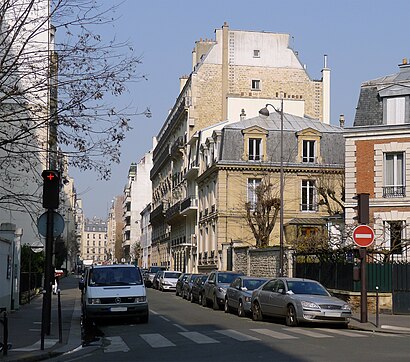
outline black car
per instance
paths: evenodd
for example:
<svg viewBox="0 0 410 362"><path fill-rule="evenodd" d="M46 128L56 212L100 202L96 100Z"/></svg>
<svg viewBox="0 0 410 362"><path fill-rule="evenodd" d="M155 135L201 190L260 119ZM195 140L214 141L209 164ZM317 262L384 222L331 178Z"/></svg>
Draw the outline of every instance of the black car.
<svg viewBox="0 0 410 362"><path fill-rule="evenodd" d="M205 274L201 274L195 278L192 285L191 292L191 302L196 302L197 300L199 304L202 304L203 292L203 286L208 277L209 276Z"/></svg>
<svg viewBox="0 0 410 362"><path fill-rule="evenodd" d="M193 283L195 279L199 274L190 274L185 280L182 287L182 295L183 299L191 300L192 296L191 292Z"/></svg>
<svg viewBox="0 0 410 362"><path fill-rule="evenodd" d="M183 286L183 285L185 281L191 274L192 273L184 273L180 275L176 284L176 296L182 296Z"/></svg>

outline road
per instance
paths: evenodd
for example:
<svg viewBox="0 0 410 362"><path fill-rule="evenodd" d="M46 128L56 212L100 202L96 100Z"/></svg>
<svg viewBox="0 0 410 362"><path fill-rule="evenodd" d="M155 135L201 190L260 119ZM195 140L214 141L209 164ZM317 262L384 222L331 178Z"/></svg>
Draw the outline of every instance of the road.
<svg viewBox="0 0 410 362"><path fill-rule="evenodd" d="M360 361L406 361L410 353L410 336L349 330L323 326L288 328L281 320L271 320L259 322L203 307L185 300L170 292L164 293L148 288L148 296L150 311L150 319L148 324L141 324L130 321L115 321L108 323L99 323L91 332L87 332L88 339L86 345L80 351L52 359L56 361L73 361L85 359L91 361L204 361L208 362L219 361Z"/></svg>

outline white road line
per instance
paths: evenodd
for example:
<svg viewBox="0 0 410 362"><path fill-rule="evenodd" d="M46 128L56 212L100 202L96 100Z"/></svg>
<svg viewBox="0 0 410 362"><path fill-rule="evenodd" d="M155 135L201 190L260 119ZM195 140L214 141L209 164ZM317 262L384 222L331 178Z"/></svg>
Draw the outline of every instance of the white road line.
<svg viewBox="0 0 410 362"><path fill-rule="evenodd" d="M220 342L214 339L200 333L196 332L177 332L181 335L191 340L196 343L201 344L207 344L216 343L220 343Z"/></svg>
<svg viewBox="0 0 410 362"><path fill-rule="evenodd" d="M119 352L129 352L130 350L126 343L124 341L120 336L113 336L111 337L106 337L105 339L111 342L110 343L110 344L104 347L104 352L108 353Z"/></svg>
<svg viewBox="0 0 410 362"><path fill-rule="evenodd" d="M296 333L311 337L316 338L333 338L333 336L323 334L312 331L307 329L295 328L286 328L288 329L284 329L284 330L289 332Z"/></svg>
<svg viewBox="0 0 410 362"><path fill-rule="evenodd" d="M160 314L150 309L149 312L155 315L156 315Z"/></svg>
<svg viewBox="0 0 410 362"><path fill-rule="evenodd" d="M261 340L257 338L252 336L241 333L234 330L215 330L215 332L221 334L239 341L250 341Z"/></svg>
<svg viewBox="0 0 410 362"><path fill-rule="evenodd" d="M318 328L317 330L325 332L332 333L345 336L352 337L368 337L368 335L358 333L345 330L332 329L328 328Z"/></svg>
<svg viewBox="0 0 410 362"><path fill-rule="evenodd" d="M38 341L30 346L19 348L14 348L9 351L24 351L24 352L40 350L41 346L41 340ZM54 346L58 341L58 339L44 339L44 348L50 348Z"/></svg>
<svg viewBox="0 0 410 362"><path fill-rule="evenodd" d="M173 324L174 326L185 332L189 332L187 331L189 330L177 324Z"/></svg>
<svg viewBox="0 0 410 362"><path fill-rule="evenodd" d="M160 334L140 334L141 338L143 338L151 347L156 348L172 347L176 345L175 344L171 342L171 341L164 337Z"/></svg>
<svg viewBox="0 0 410 362"><path fill-rule="evenodd" d="M266 335L272 337L276 339L298 339L298 337L293 336L283 333L274 331L267 329L252 329L250 330L260 334Z"/></svg>
<svg viewBox="0 0 410 362"><path fill-rule="evenodd" d="M170 322L170 320L163 316L161 316L159 317L168 322Z"/></svg>

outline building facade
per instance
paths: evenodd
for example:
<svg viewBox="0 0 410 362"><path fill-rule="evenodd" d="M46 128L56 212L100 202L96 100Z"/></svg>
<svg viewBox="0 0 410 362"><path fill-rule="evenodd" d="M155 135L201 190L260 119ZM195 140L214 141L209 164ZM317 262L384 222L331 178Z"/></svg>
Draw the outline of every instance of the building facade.
<svg viewBox="0 0 410 362"><path fill-rule="evenodd" d="M286 112L299 116L308 116L329 123L330 113L330 71L325 63L320 80L312 80L295 52L289 46L290 35L261 32L230 30L228 25L224 24L221 29L215 30L215 40L201 40L196 42L193 52L193 68L189 76L182 77L180 93L175 103L157 137L158 143L153 152L153 167L151 172L152 190L152 207L150 219L152 227L152 249L151 260L154 265L163 265L173 269L184 271L194 268L192 257L192 246L197 242L198 224L198 195L195 181L198 171L197 155L199 151L199 140L201 131L218 124L238 121L240 116L244 118L257 116L260 109L268 103L278 106L284 98Z"/></svg>
<svg viewBox="0 0 410 362"><path fill-rule="evenodd" d="M345 162L346 170L346 223L350 224L352 229L356 224L355 218L357 201L352 198L360 193L368 193L370 201L370 224L375 230L375 239L373 249L378 250L381 258L386 258L410 261L409 240L410 209L409 204L410 196L406 186L410 179L410 66L404 58L398 73L365 82L361 86L359 99L353 127L346 130L346 158Z"/></svg>
<svg viewBox="0 0 410 362"><path fill-rule="evenodd" d="M110 258L107 247L107 225L106 221L96 218L91 219L85 219L84 223L84 227L82 235L81 250L81 260L93 260L94 263L100 264L104 264L109 262Z"/></svg>

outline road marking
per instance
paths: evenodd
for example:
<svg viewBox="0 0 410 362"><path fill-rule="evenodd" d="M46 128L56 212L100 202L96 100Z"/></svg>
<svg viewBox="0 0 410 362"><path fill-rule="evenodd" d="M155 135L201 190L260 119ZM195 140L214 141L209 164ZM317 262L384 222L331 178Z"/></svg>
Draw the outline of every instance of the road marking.
<svg viewBox="0 0 410 362"><path fill-rule="evenodd" d="M175 344L171 342L171 341L164 337L160 334L140 334L141 338L143 338L151 347L156 348L171 347L175 346Z"/></svg>
<svg viewBox="0 0 410 362"><path fill-rule="evenodd" d="M251 329L251 331L272 337L278 339L298 339L298 337L293 336L279 332L274 331L267 329Z"/></svg>
<svg viewBox="0 0 410 362"><path fill-rule="evenodd" d="M168 322L170 322L170 320L163 316L160 316L160 318Z"/></svg>
<svg viewBox="0 0 410 362"><path fill-rule="evenodd" d="M177 324L173 324L174 326L180 329L185 332L188 332L189 330Z"/></svg>
<svg viewBox="0 0 410 362"><path fill-rule="evenodd" d="M215 330L215 332L229 337L239 341L250 341L261 340L257 338L252 336L241 333L234 330Z"/></svg>
<svg viewBox="0 0 410 362"><path fill-rule="evenodd" d="M291 332L294 333L296 333L311 337L316 338L333 338L333 336L323 334L315 332L310 330L298 328L288 328L283 330Z"/></svg>
<svg viewBox="0 0 410 362"><path fill-rule="evenodd" d="M30 346L19 348L14 348L10 351L22 351L26 352L40 350L41 346L41 340L37 341L37 342ZM58 339L44 339L44 348L50 348L54 346L58 341Z"/></svg>
<svg viewBox="0 0 410 362"><path fill-rule="evenodd" d="M220 343L220 342L203 334L196 332L178 332L178 333L194 342L199 344L203 344Z"/></svg>
<svg viewBox="0 0 410 362"><path fill-rule="evenodd" d="M124 341L120 336L113 336L104 338L110 342L110 344L104 347L104 352L108 353L119 352L129 352L130 350L126 343Z"/></svg>
<svg viewBox="0 0 410 362"><path fill-rule="evenodd" d="M327 332L345 336L354 337L368 337L367 335L349 331L326 328L319 328L316 330Z"/></svg>
<svg viewBox="0 0 410 362"><path fill-rule="evenodd" d="M149 312L155 315L158 315L158 313L150 309Z"/></svg>

